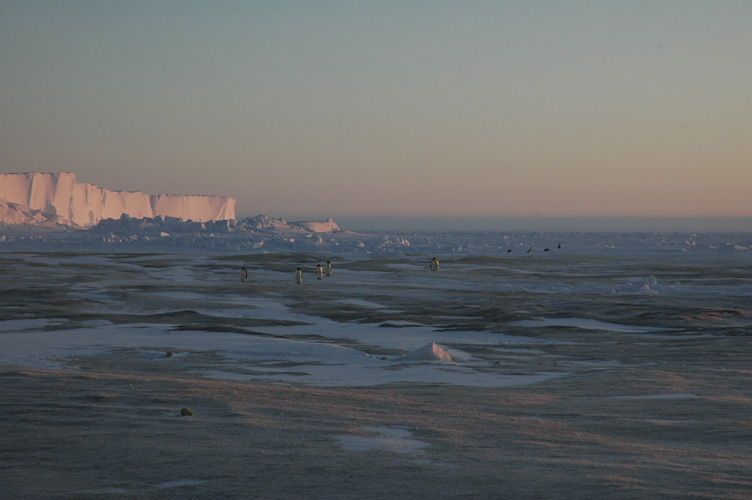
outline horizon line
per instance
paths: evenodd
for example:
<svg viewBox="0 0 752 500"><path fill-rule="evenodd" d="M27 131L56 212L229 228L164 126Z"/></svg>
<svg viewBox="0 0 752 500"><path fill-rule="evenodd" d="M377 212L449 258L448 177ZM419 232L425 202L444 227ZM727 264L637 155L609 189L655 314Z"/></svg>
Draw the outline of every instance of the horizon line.
<svg viewBox="0 0 752 500"><path fill-rule="evenodd" d="M353 216L339 215L320 218L302 217L283 217L287 220L293 221L325 219L331 217L342 229L365 230L436 231L477 231L484 232L495 231L536 232L540 231L551 232L752 232L752 216L537 216L375 216Z"/></svg>

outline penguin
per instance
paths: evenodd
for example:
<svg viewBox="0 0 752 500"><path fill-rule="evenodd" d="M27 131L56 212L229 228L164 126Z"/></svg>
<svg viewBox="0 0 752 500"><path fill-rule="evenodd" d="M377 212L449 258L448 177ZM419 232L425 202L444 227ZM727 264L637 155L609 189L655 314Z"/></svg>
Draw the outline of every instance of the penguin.
<svg viewBox="0 0 752 500"><path fill-rule="evenodd" d="M248 274L246 269L243 265L243 267L241 267L240 276L241 282L244 283L248 280L247 279Z"/></svg>
<svg viewBox="0 0 752 500"><path fill-rule="evenodd" d="M301 284L302 284L303 280L302 271L300 267L298 267L295 273L295 277L296 283Z"/></svg>
<svg viewBox="0 0 752 500"><path fill-rule="evenodd" d="M326 276L331 276L332 270L332 265L330 261L327 261L325 267L325 272Z"/></svg>
<svg viewBox="0 0 752 500"><path fill-rule="evenodd" d="M322 266L319 264L318 263L316 270L316 272L317 280L321 280L323 278L324 272Z"/></svg>
<svg viewBox="0 0 752 500"><path fill-rule="evenodd" d="M432 259L429 267L430 271L438 271L439 269L439 262L437 258L436 257L432 258Z"/></svg>

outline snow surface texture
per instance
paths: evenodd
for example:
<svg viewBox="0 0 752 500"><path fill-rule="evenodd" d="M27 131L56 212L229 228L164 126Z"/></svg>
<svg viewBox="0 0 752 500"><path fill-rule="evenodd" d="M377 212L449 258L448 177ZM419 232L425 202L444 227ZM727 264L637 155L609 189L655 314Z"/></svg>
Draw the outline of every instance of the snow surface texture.
<svg viewBox="0 0 752 500"><path fill-rule="evenodd" d="M198 237L195 223L110 221L120 243L91 245L88 238L110 234L104 230L0 232L0 348L2 416L0 498L525 498L750 498L752 461L749 439L752 334L751 234L416 234L400 239L382 234L311 233L296 225L260 218L245 222L247 232L207 223ZM331 258L336 272L322 280L313 279L315 266ZM196 241L184 251L169 251L172 240L160 231ZM264 253L291 240L322 242L277 253ZM435 254L441 261L441 271L430 273L427 264ZM244 241L265 244L256 250L236 252ZM450 354L453 361L441 361L433 344ZM297 266L306 274L302 285L293 280ZM242 265L249 272L246 284L237 279ZM391 250L396 252L372 259L363 255ZM180 417L182 407L192 408L194 417ZM423 351L427 359L405 360Z"/></svg>
<svg viewBox="0 0 752 500"><path fill-rule="evenodd" d="M440 272L428 272L429 253L370 259L357 254L336 256L334 275L317 281L313 270L326 258L312 253L246 253L230 256L220 252L172 252L126 253L116 244L111 252L92 252L88 246L73 252L8 251L13 245L5 242L0 253L0 365L63 368L71 357L91 355L141 357L167 363L181 362L189 373L201 378L242 381L258 380L320 386L365 386L416 383L482 387L505 387L535 384L581 371L634 369L656 361L651 342L661 343L667 351L688 341L703 346L722 338L748 337L752 319L748 304L752 289L748 252L718 253L708 248L696 256L679 251L656 254L650 249L630 255L597 256L590 250L513 255L445 257ZM634 349L648 351L642 356L623 348L628 338ZM304 274L302 286L295 283L294 273L299 266ZM237 279L242 265L249 272L246 284ZM680 387L659 394L690 393ZM472 237L454 234L468 245Z"/></svg>
<svg viewBox="0 0 752 500"><path fill-rule="evenodd" d="M334 436L341 448L347 451L366 451L375 450L406 454L411 454L422 453L424 449L428 447L429 443L412 439L412 434L409 429L397 427L366 427L362 430L375 435L371 436L348 435L350 434Z"/></svg>
<svg viewBox="0 0 752 500"><path fill-rule="evenodd" d="M0 209L1 221L8 224L24 223L49 225L70 224L89 228L104 219L117 219L124 215L137 218L172 217L200 222L235 219L235 199L223 196L176 195L163 194L149 195L139 192L111 191L89 183L78 183L74 173L15 173L0 175L0 199L7 201ZM24 211L19 206L45 214L33 213L31 218L23 217Z"/></svg>

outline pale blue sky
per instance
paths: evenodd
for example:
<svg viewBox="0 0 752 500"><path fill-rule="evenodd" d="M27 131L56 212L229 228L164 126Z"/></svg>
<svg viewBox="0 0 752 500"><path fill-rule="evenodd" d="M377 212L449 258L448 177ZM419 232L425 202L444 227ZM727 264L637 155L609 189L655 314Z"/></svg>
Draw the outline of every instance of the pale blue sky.
<svg viewBox="0 0 752 500"><path fill-rule="evenodd" d="M752 216L752 1L503 2L499 1L312 1L308 2L174 1L0 1L0 172L73 171L80 179L109 189L182 194L221 194L236 197L238 217L262 213L283 217L368 216Z"/></svg>

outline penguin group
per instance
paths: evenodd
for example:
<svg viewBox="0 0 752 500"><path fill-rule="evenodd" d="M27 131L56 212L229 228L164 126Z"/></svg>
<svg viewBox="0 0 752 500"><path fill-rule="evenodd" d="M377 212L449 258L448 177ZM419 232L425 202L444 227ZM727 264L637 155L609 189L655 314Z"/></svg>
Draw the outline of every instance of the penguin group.
<svg viewBox="0 0 752 500"><path fill-rule="evenodd" d="M532 247L527 250L528 255L529 254L531 254L535 251L534 250ZM547 247L542 251L547 252L551 252L551 249ZM512 249L508 249L507 252L508 254L512 254L513 252L513 250ZM562 249L562 245L560 242L557 247L557 249Z"/></svg>
<svg viewBox="0 0 752 500"><path fill-rule="evenodd" d="M322 280L325 276L328 277L332 275L332 265L331 261L327 260L324 266L317 264L316 269L316 276L317 280ZM432 272L438 272L440 268L439 260L434 256L429 263L429 270ZM297 284L303 284L303 273L301 267L297 267L295 274L295 280ZM241 269L241 282L244 283L247 281L248 273L244 265ZM526 253L533 253L533 248L529 248ZM543 251L548 252L552 251L548 247ZM557 247L559 249L563 248L560 242ZM508 249L507 253L511 254L513 249Z"/></svg>
<svg viewBox="0 0 752 500"><path fill-rule="evenodd" d="M317 264L316 269L316 276L317 280L322 280L325 276L330 277L332 274L332 269L333 267L331 261L327 260L325 265ZM302 269L298 267L295 273L295 280L297 284L302 284L303 280Z"/></svg>
<svg viewBox="0 0 752 500"><path fill-rule="evenodd" d="M316 267L316 274L317 280L322 280L324 276L330 277L332 274L333 265L332 265L331 261L327 260L325 265L318 264ZM297 284L303 284L303 272L300 266L296 268L295 275L295 280ZM241 283L246 283L248 278L248 272L245 266L241 266L240 275Z"/></svg>
<svg viewBox="0 0 752 500"><path fill-rule="evenodd" d="M322 280L324 276L329 277L332 275L333 264L328 259L325 265L317 264L316 269L316 276L317 280ZM303 284L303 272L301 267L297 267L294 275L296 284ZM430 262L429 269L431 272L435 272L439 271L440 264L437 258L433 257ZM245 283L248 277L248 273L244 265L242 266L240 271L241 275L241 282Z"/></svg>

